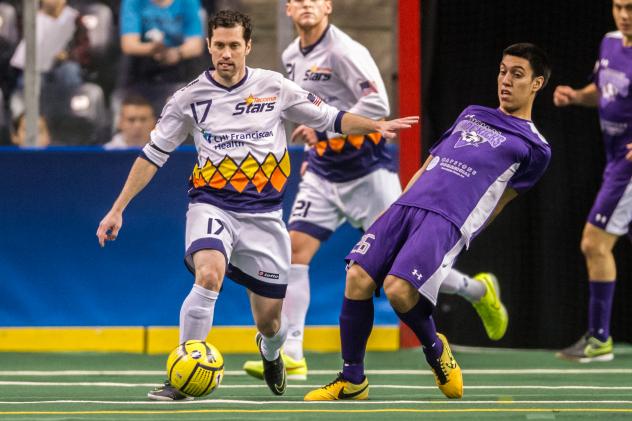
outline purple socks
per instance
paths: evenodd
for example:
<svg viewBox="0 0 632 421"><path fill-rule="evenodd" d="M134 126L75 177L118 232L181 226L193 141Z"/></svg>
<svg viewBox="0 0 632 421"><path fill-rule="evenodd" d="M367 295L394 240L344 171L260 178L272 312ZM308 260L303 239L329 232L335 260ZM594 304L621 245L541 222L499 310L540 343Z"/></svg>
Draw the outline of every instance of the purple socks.
<svg viewBox="0 0 632 421"><path fill-rule="evenodd" d="M437 336L435 324L432 316L433 306L425 297L421 296L418 302L412 309L405 313L395 312L398 316L415 334L421 343L428 363L433 366L436 364L436 360L440 357L443 351L443 344Z"/></svg>
<svg viewBox="0 0 632 421"><path fill-rule="evenodd" d="M610 322L615 286L615 282L600 282L591 280L589 283L590 298L589 299L589 310L588 314L589 320L589 334L595 337L601 341L606 341L610 335Z"/></svg>
<svg viewBox="0 0 632 421"><path fill-rule="evenodd" d="M345 297L343 302L339 319L342 353L344 362L342 374L343 378L353 383L361 383L364 379L364 359L367 342L372 330L373 325L374 313L373 299L363 300L353 300Z"/></svg>

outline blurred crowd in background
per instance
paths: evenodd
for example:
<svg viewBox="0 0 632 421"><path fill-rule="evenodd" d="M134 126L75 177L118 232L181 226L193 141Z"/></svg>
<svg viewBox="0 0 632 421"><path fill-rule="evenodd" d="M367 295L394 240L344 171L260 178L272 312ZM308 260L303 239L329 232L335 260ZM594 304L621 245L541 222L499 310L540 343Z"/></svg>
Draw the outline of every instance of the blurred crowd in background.
<svg viewBox="0 0 632 421"><path fill-rule="evenodd" d="M101 145L107 149L142 146L146 142L165 101L170 95L211 65L205 46L207 16L214 12L214 0L41 0L36 19L37 70L40 75L40 113L38 146L61 145ZM0 146L23 146L25 135L25 116L24 84L25 46L22 29L23 0L0 0Z"/></svg>

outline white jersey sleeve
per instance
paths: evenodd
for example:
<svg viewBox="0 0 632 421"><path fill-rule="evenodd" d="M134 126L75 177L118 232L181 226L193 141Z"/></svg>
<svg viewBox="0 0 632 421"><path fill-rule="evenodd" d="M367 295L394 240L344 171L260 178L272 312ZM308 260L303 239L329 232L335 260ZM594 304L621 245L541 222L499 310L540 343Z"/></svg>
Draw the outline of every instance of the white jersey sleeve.
<svg viewBox="0 0 632 421"><path fill-rule="evenodd" d="M323 102L319 97L303 89L295 83L287 79L283 79L281 90L281 101L283 105L283 109L281 115L284 119L300 124L304 124L318 131L332 131L340 133L341 131L340 123L344 112Z"/></svg>
<svg viewBox="0 0 632 421"><path fill-rule="evenodd" d="M353 47L341 52L337 47L333 53L335 57L333 61L335 71L339 78L346 81L347 87L358 101L347 111L374 119L380 119L384 118L390 114L389 103L385 87L378 68L368 50L364 47L356 43Z"/></svg>
<svg viewBox="0 0 632 421"><path fill-rule="evenodd" d="M183 113L177 101L178 96L176 92L168 101L162 111L161 116L156 126L152 131L150 135L151 140L142 150L144 157L157 166L162 167L169 158L169 154L185 141L192 128L188 116Z"/></svg>

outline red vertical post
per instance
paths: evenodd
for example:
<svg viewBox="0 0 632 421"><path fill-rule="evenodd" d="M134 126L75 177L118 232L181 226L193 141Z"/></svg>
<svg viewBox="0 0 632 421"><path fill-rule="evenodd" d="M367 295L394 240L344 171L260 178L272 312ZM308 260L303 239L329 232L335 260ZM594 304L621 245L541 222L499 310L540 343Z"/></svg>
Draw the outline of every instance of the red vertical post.
<svg viewBox="0 0 632 421"><path fill-rule="evenodd" d="M401 116L421 115L422 94L421 89L421 0L399 0L398 8L399 30L398 50L399 62L398 66L399 80L399 111ZM411 130L403 130L400 135L400 152L399 157L400 179L404 187L421 165L422 144L421 139L421 125ZM405 325L400 322L400 347L406 348L419 346L419 342L411 330Z"/></svg>

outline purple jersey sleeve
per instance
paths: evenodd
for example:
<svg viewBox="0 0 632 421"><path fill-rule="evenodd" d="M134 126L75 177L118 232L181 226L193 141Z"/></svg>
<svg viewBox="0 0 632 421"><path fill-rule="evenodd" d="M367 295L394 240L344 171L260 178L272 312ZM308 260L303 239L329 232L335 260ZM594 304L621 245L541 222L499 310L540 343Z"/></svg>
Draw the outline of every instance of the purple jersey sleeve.
<svg viewBox="0 0 632 421"><path fill-rule="evenodd" d="M528 160L521 164L516 173L510 180L508 186L520 193L524 192L533 187L542 176L547 168L551 157L551 153L549 148L537 147L533 147Z"/></svg>

